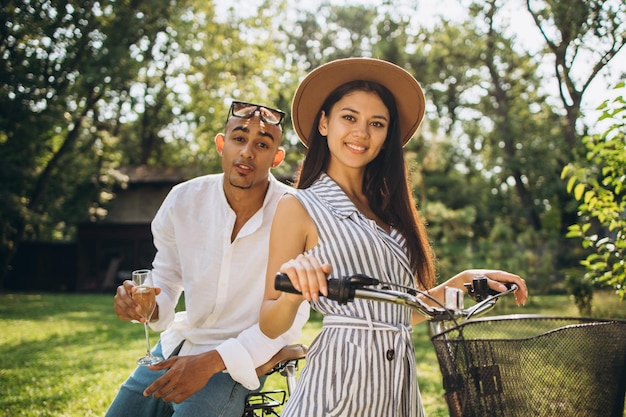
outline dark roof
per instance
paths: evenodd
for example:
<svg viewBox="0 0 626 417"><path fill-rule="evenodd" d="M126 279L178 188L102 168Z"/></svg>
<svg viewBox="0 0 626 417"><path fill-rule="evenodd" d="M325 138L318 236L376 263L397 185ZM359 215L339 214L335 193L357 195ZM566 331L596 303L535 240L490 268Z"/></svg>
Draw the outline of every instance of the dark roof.
<svg viewBox="0 0 626 417"><path fill-rule="evenodd" d="M128 176L128 183L178 183L190 178L185 169L181 167L156 167L141 165L143 166L127 167L121 168L120 171L123 175Z"/></svg>

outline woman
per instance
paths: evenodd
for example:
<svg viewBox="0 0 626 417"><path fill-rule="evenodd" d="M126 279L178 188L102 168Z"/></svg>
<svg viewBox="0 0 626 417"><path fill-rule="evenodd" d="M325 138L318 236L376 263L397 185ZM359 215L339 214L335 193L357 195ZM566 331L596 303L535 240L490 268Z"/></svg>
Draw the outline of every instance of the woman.
<svg viewBox="0 0 626 417"><path fill-rule="evenodd" d="M272 227L265 298L260 317L261 330L270 337L277 337L289 328L299 305L305 300L324 315L323 329L311 346L299 383L283 412L283 416L423 416L415 372L415 360L410 330L421 318L407 307L358 299L342 306L317 294L327 294L327 279L360 273L398 284L416 286L442 301L445 285L461 289L477 275L486 275L492 288L503 290L503 282L515 282L520 287L515 296L519 305L528 297L525 283L520 277L503 271L485 270L465 270L437 287L432 253L424 227L411 196L402 149L418 128L424 113L424 97L420 85L408 72L389 62L365 58L350 58L331 62L312 71L300 84L294 97L292 115L295 130L308 150L302 167L295 194L284 196L279 203ZM276 271L285 272L302 296L278 292L273 287Z"/></svg>

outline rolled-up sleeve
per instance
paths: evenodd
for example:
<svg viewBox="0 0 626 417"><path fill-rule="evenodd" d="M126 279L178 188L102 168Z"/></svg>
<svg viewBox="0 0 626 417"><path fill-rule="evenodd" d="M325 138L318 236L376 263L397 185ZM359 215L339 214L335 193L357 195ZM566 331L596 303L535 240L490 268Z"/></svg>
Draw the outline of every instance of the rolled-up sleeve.
<svg viewBox="0 0 626 417"><path fill-rule="evenodd" d="M227 370L233 379L241 384L249 390L257 389L260 385L256 372L256 368L262 365L272 358L282 347L296 342L301 337L302 329L308 320L310 309L309 304L305 301L300 305L293 324L287 332L275 339L271 339L263 334L257 323L240 333L236 338L229 339L218 346L217 350L225 364Z"/></svg>

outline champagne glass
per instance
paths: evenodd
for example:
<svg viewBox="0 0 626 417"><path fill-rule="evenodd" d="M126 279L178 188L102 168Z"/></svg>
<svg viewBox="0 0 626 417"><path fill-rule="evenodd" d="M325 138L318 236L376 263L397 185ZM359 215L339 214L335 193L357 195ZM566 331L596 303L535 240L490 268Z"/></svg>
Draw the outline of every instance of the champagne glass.
<svg viewBox="0 0 626 417"><path fill-rule="evenodd" d="M132 271L132 279L135 286L132 293L132 298L141 308L141 313L145 320L144 325L146 344L146 355L137 360L137 364L145 366L162 362L163 358L152 354L150 351L149 332L149 328L148 324L156 307L156 296L155 289L152 285L151 270L145 269Z"/></svg>

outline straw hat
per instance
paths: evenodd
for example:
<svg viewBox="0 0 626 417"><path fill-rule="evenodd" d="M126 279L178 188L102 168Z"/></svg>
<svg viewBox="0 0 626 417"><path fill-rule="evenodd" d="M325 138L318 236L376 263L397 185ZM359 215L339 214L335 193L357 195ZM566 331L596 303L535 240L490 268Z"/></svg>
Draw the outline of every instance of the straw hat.
<svg viewBox="0 0 626 417"><path fill-rule="evenodd" d="M316 117L324 101L331 92L338 87L350 81L359 80L374 81L384 86L392 93L395 98L400 120L400 132L403 147L409 141L421 123L425 110L425 98L421 87L415 78L404 69L392 63L383 60L370 58L347 58L335 60L320 66L309 73L298 86L292 104L292 117L294 129L304 145L308 147L309 136Z"/></svg>

